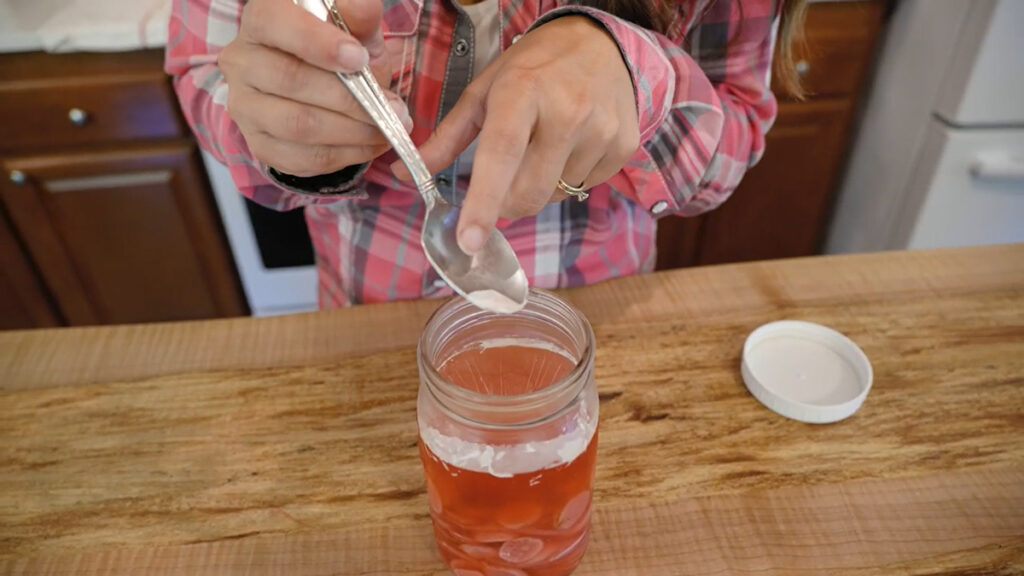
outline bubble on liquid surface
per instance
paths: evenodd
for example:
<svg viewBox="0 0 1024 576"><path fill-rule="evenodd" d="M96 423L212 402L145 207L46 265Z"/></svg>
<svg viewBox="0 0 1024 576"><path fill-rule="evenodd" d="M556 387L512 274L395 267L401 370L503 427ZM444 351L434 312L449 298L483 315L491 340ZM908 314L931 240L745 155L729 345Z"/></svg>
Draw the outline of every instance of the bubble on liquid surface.
<svg viewBox="0 0 1024 576"><path fill-rule="evenodd" d="M585 515L589 509L591 498L590 491L585 490L572 498L563 508L559 515L558 524L558 529L567 529L576 525Z"/></svg>
<svg viewBox="0 0 1024 576"><path fill-rule="evenodd" d="M544 549L544 542L536 538L524 537L508 541L503 544L498 554L502 559L511 564L523 564L535 559L538 554Z"/></svg>

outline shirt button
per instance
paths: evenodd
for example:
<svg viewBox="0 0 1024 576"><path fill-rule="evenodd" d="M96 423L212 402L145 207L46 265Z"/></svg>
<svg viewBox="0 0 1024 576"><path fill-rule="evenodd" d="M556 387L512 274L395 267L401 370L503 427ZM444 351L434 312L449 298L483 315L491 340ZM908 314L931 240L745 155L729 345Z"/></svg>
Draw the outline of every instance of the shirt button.
<svg viewBox="0 0 1024 576"><path fill-rule="evenodd" d="M469 50L469 43L464 39L460 39L456 41L454 47L454 51L457 56L463 56L467 54Z"/></svg>
<svg viewBox="0 0 1024 576"><path fill-rule="evenodd" d="M436 176L435 180L438 186L441 187L446 188L450 186L451 182L450 178L444 174Z"/></svg>
<svg viewBox="0 0 1024 576"><path fill-rule="evenodd" d="M655 214L655 215L663 213L668 207L668 202L662 200L655 203L650 209L651 213Z"/></svg>
<svg viewBox="0 0 1024 576"><path fill-rule="evenodd" d="M522 37L522 34L517 34L511 39L511 43L514 44L519 41Z"/></svg>

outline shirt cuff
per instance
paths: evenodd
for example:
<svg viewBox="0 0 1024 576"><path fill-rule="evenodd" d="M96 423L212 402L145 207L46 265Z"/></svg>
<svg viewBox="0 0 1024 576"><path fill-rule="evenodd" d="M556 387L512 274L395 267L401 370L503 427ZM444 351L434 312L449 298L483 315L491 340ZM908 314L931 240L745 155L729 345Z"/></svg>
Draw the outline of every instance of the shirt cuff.
<svg viewBox="0 0 1024 576"><path fill-rule="evenodd" d="M352 165L332 173L308 177L303 177L287 174L261 163L261 168L266 177L277 186L285 190L317 199L365 199L368 195L357 185L371 163Z"/></svg>

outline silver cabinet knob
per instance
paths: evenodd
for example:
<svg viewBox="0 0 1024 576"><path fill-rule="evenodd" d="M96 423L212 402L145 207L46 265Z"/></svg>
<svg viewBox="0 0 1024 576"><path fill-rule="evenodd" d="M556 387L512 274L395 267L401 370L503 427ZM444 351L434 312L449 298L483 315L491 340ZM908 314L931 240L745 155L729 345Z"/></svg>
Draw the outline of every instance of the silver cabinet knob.
<svg viewBox="0 0 1024 576"><path fill-rule="evenodd" d="M805 76L810 69L810 63L806 60L801 60L796 62L794 66L796 72L800 77Z"/></svg>
<svg viewBox="0 0 1024 576"><path fill-rule="evenodd" d="M9 175L9 178L12 183L19 186L22 185L27 181L27 177L25 173L19 170L12 170Z"/></svg>
<svg viewBox="0 0 1024 576"><path fill-rule="evenodd" d="M77 107L69 110L68 113L68 118L73 125L78 126L83 126L89 121L89 116L87 112Z"/></svg>

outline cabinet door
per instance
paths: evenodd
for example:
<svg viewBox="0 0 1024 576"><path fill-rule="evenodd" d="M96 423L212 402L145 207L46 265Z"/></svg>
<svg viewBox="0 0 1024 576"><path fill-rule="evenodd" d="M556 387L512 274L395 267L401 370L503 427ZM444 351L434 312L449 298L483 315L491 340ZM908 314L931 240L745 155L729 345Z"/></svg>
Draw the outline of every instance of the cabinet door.
<svg viewBox="0 0 1024 576"><path fill-rule="evenodd" d="M766 152L760 163L749 171L730 199L702 219L695 265L812 255L818 252L831 204L832 191L843 157L850 103L844 100L781 104L777 122L767 136Z"/></svg>
<svg viewBox="0 0 1024 576"><path fill-rule="evenodd" d="M243 314L245 310L238 282L195 150L188 141L147 145L138 149L122 148L4 160L6 171L19 177L4 180L0 197L66 321L72 325L139 322L203 318Z"/></svg>
<svg viewBox="0 0 1024 576"><path fill-rule="evenodd" d="M19 240L10 228L6 215L0 209L0 330L57 326L61 323L32 264L23 251Z"/></svg>

